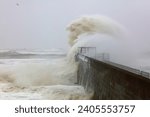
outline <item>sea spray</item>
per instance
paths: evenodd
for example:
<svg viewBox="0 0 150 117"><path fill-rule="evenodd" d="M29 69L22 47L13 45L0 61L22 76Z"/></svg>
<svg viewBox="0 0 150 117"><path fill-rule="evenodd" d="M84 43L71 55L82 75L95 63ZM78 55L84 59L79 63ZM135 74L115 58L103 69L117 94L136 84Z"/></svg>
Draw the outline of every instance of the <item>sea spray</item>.
<svg viewBox="0 0 150 117"><path fill-rule="evenodd" d="M93 92L85 92L83 87L76 84L77 80L77 74L78 62L75 61L75 54L77 53L78 47L87 47L92 45L94 46L96 42L92 41L96 39L92 39L97 37L98 34L98 39L102 41L98 44L102 44L101 42L105 42L105 40L110 40L121 39L123 33L122 32L122 27L114 21L108 18L101 16L84 16L74 21L69 25L68 25L67 29L69 32L69 42L71 46L71 48L66 57L55 60L49 60L50 62L49 63L45 63L41 62L33 63L32 62L15 64L13 69L8 72L8 76L6 71L2 76L5 80L6 75L8 79L12 79L7 81L12 83L16 89L20 86L20 90L17 90L19 92L14 91L10 96L14 96L19 95L18 99L21 95L32 95L33 93L38 95L40 97L31 98L34 99L91 99ZM107 51L107 49L103 49L101 48L100 52ZM23 91L23 94L19 93ZM28 97L24 97L29 99L31 99Z"/></svg>
<svg viewBox="0 0 150 117"><path fill-rule="evenodd" d="M109 40L107 39L113 40L122 36L123 35L122 26L114 21L106 17L102 16L84 16L75 20L67 26L67 30L69 31L69 42L72 46L69 52L68 53L66 58L62 58L57 60L53 60L53 61L47 64L43 63L24 63L16 65L14 69L11 72L11 80L13 77L13 81L16 85L25 86L33 86L54 85L60 85L58 84L65 85L72 84L76 83L76 75L78 63L74 61L76 60L74 58L77 51L78 47L87 47L93 45L97 42L94 42L94 40L92 44L93 35L99 34L98 35L99 40ZM105 49L101 49L102 53Z"/></svg>
<svg viewBox="0 0 150 117"><path fill-rule="evenodd" d="M67 63L65 59L67 58L63 59L62 59L51 62L53 63L46 64L42 63L38 64L39 63L34 64L30 63L31 64L23 64L16 67L14 76L16 79L15 83L18 85L25 86L35 86L52 85L56 85L61 84L65 85L74 84L76 79L76 68L70 64Z"/></svg>
<svg viewBox="0 0 150 117"><path fill-rule="evenodd" d="M67 30L69 31L69 43L72 47L76 41L79 37L80 36L83 34L90 35L97 33L103 34L110 35L116 38L123 38L125 33L124 34L125 28L123 28L123 26L113 20L112 20L109 18L104 16L94 15L92 16L83 16L73 21L67 26Z"/></svg>

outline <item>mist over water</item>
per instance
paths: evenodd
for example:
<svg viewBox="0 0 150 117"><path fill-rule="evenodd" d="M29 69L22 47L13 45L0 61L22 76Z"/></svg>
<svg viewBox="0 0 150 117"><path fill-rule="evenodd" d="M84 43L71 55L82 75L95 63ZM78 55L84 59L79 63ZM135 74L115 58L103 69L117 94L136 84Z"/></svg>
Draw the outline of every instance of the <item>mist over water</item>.
<svg viewBox="0 0 150 117"><path fill-rule="evenodd" d="M69 36L69 41L70 45L73 45L69 54L77 53L74 51L76 51L78 47L96 47L96 54L106 53L110 55L110 61L122 64L129 66L134 66L137 64L132 62L135 61L135 56L132 47L129 42L129 38L127 32L127 30L120 24L114 21L107 17L101 16L84 16L74 21L66 28L70 31Z"/></svg>
<svg viewBox="0 0 150 117"><path fill-rule="evenodd" d="M71 31L69 33L69 41L70 45L75 45L70 50L75 51L77 47L96 47L96 54L100 54L105 53L109 54L109 59L110 61L130 67L150 72L150 61L149 63L150 54L149 49L144 48L142 44L140 47L138 42L134 42L132 41L137 40L132 36L131 35L125 27L111 19L107 17L94 15L95 16L84 16L73 21L72 22L67 28L67 30Z"/></svg>
<svg viewBox="0 0 150 117"><path fill-rule="evenodd" d="M69 39L70 49L66 56L61 50L37 51L36 52L32 50L30 51L25 50L20 52L11 50L5 51L0 51L0 99L91 99L93 92L86 92L82 86L77 85L77 73L78 63L74 59L75 54L77 53L78 47L96 47L97 54L102 53L110 53L110 61L122 64L124 65L138 68L138 62L137 56L133 49L126 32L125 28L116 22L106 17L102 16L83 16L71 22L67 27L69 34Z"/></svg>

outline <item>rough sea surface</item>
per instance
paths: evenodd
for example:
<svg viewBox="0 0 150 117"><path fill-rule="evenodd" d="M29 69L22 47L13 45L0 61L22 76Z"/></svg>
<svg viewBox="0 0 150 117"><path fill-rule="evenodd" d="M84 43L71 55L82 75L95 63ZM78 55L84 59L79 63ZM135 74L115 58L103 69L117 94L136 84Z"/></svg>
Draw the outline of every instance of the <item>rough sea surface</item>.
<svg viewBox="0 0 150 117"><path fill-rule="evenodd" d="M0 99L7 99L22 100L27 99L31 100L48 99L89 99L91 98L91 94L87 94L82 86L77 85L76 82L76 66L75 64L71 64L67 62L66 53L59 49L43 50L27 50L23 49L25 50L0 50Z"/></svg>

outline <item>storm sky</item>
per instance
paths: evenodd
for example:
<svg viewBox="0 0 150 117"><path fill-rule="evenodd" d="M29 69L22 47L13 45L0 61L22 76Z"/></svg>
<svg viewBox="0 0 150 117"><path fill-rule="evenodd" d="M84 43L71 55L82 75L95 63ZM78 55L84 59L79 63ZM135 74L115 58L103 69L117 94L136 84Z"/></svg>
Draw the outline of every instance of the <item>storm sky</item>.
<svg viewBox="0 0 150 117"><path fill-rule="evenodd" d="M150 37L150 1L148 0L0 0L0 49L30 48L39 49L61 48L65 49L69 47L67 40L67 33L65 28L71 21L83 15L104 15L110 17L120 23L124 25L128 31L132 36L131 43L134 43L134 46L141 46L141 45L145 48L149 49Z"/></svg>

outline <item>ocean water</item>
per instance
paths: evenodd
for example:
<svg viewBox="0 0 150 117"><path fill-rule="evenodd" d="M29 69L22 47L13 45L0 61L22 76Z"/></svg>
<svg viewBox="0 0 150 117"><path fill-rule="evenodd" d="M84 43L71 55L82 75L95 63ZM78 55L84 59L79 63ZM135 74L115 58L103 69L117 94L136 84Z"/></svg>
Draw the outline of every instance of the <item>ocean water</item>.
<svg viewBox="0 0 150 117"><path fill-rule="evenodd" d="M77 72L78 64L75 60L75 55L78 51L78 47L96 47L96 54L103 53L108 53L110 56L109 60L116 63L135 68L146 71L150 71L149 52L145 55L140 54L142 53L135 54L134 47L130 42L130 38L128 38L126 33L124 27L111 19L103 16L83 16L71 22L67 27L67 31L69 32L68 36L69 40L68 41L70 45L70 49L68 53L63 52L61 49L41 50L31 50L27 49L15 50L0 50L0 99L89 99L93 96L93 92L86 92L83 87L77 84Z"/></svg>
<svg viewBox="0 0 150 117"><path fill-rule="evenodd" d="M43 50L27 50L23 49L25 50L0 50L0 99L34 99L67 99L89 99L91 98L91 94L86 93L83 87L76 84L76 66L77 65L68 63L68 61L66 57L66 53L59 49Z"/></svg>
<svg viewBox="0 0 150 117"><path fill-rule="evenodd" d="M107 53L109 52L116 56L112 59L118 61L119 56L117 50L121 51L116 46L116 41L122 40L124 36L123 29L121 25L110 19L106 17L100 16L84 16L77 19L70 23L67 27L69 42L70 46L71 46L69 51L66 55L62 50L58 49L44 50L29 50L25 49L19 50L0 50L0 99L91 99L93 92L86 92L83 87L77 84L77 72L78 64L74 58L78 50L78 47L91 47L95 46L100 53ZM115 41L113 45L110 44Z"/></svg>

